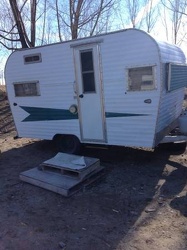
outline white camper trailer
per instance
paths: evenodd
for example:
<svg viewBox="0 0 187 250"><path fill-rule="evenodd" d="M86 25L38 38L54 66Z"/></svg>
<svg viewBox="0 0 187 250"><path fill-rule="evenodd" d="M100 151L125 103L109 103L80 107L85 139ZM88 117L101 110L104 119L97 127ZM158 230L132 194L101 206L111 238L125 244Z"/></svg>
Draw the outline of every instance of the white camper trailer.
<svg viewBox="0 0 187 250"><path fill-rule="evenodd" d="M45 139L56 139L62 151L73 153L79 146L79 142L96 144L154 148L169 132L177 126L177 122L182 110L184 95L184 88L187 84L187 73L186 60L183 52L177 47L164 42L159 42L145 32L134 29L129 29L92 37L27 49L18 50L11 54L6 63L5 76L8 96L17 131L18 137L25 137Z"/></svg>

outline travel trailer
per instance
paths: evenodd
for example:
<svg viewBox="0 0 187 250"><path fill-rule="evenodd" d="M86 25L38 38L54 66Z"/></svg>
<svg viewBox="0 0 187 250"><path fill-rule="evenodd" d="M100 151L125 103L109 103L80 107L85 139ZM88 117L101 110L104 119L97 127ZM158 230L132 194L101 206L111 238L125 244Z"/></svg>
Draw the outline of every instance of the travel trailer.
<svg viewBox="0 0 187 250"><path fill-rule="evenodd" d="M163 42L158 41L143 31L135 29L129 29L106 34L33 48L17 50L11 54L7 61L5 69L5 77L8 97L16 128L18 137L23 137L56 140L60 151L74 153L78 150L80 143L153 148L157 146L169 132L177 126L182 110L184 95L184 89L187 84L187 69L185 56L181 49L176 46Z"/></svg>

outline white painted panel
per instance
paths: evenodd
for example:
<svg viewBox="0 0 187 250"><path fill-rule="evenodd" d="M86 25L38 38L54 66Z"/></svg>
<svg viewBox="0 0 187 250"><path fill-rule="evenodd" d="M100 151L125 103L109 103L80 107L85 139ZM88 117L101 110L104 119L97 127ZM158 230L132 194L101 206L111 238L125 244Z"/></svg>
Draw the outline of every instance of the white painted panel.
<svg viewBox="0 0 187 250"><path fill-rule="evenodd" d="M79 120L53 121L21 122L28 114L19 108L19 106L28 106L44 108L65 109L67 111L72 104L78 105L73 86L75 81L75 77L73 55L73 50L72 46L89 43L95 43L99 40L101 64L100 62L101 78L103 85L103 97L104 109L106 113L110 113L135 114L140 116L110 117L106 117L106 125L107 139L109 144L132 146L143 146L152 147L154 141L155 131L158 131L171 122L179 115L181 109L182 91L180 90L170 93L166 93L164 78L163 63L170 62L174 62L185 63L185 58L183 52L175 46L166 43L158 42L144 32L134 29L127 30L68 42L55 44L26 50L15 51L9 58L6 66L5 73L8 96L18 131L20 136L50 139L57 133L72 133L76 135L80 138ZM155 65L156 69L155 82L156 80L156 89L151 91L131 92L127 91L127 83L126 68L131 67L144 66ZM14 97L13 82L26 81L31 81L38 80L40 86L41 96L33 97ZM25 65L23 59L25 55L33 54L36 53L41 53L43 62ZM151 98L151 103L147 105L144 101ZM172 115L167 111L172 109ZM17 107L12 104L17 102Z"/></svg>
<svg viewBox="0 0 187 250"><path fill-rule="evenodd" d="M179 117L181 113L184 95L184 89L178 89L178 90L170 92L164 93L162 95L160 102L158 117L157 126L156 132L158 132L169 126L171 123Z"/></svg>
<svg viewBox="0 0 187 250"><path fill-rule="evenodd" d="M88 46L82 46L75 49L75 56L76 78L78 92L79 104L79 114L81 133L81 137L82 141L105 141L104 126L104 119L103 108L102 95L103 95L102 91L100 75L100 67L99 57L98 46L94 45ZM93 72L94 76L94 87L95 91L84 91L84 87L81 64L81 58L80 53L86 50L92 53ZM80 93L82 96L82 98L79 98Z"/></svg>
<svg viewBox="0 0 187 250"><path fill-rule="evenodd" d="M30 122L20 123L19 128L19 136L22 137L36 138L45 139L52 139L55 134L72 134L72 133L78 137L80 137L79 126L78 120L70 120L68 121L46 121ZM55 133L54 131L55 129Z"/></svg>

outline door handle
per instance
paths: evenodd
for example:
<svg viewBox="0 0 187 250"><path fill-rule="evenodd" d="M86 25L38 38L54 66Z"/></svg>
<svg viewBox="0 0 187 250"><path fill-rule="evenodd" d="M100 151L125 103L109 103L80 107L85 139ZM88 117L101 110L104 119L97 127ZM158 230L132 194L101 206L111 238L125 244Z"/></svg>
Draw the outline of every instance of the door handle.
<svg viewBox="0 0 187 250"><path fill-rule="evenodd" d="M81 94L80 93L79 98L83 98L84 96L85 95Z"/></svg>
<svg viewBox="0 0 187 250"><path fill-rule="evenodd" d="M152 100L150 99L146 99L145 98L144 103L151 104L152 102Z"/></svg>

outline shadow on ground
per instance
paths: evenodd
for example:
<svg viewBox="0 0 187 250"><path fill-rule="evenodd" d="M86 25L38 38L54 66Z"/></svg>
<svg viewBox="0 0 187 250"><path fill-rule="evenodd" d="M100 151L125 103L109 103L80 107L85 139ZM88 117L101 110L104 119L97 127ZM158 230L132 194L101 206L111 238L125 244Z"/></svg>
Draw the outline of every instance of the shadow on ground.
<svg viewBox="0 0 187 250"><path fill-rule="evenodd" d="M23 171L37 166L44 161L52 157L57 153L53 145L48 141L40 141L36 142L30 142L18 148L14 148L1 154L0 181L0 200L1 204L0 211L0 223L4 226L0 228L0 249L14 249L25 250L39 249L43 250L60 249L59 243L66 245L66 249L75 250L79 249L84 250L88 250L123 249L117 247L121 241L128 241L128 235L142 214L145 213L145 221L150 219L147 215L146 208L159 197L174 198L171 202L172 207L180 210L186 217L186 197L175 198L182 190L186 184L187 170L182 164L174 162L170 159L170 151L165 150L152 152L148 151L118 147L101 148L95 147L82 147L81 155L99 158L101 161L101 165L105 167L106 174L102 179L85 190L80 191L69 198L65 198L59 195L35 186L19 181L19 174ZM170 173L166 171L168 165L175 169ZM155 209L158 210L161 205L157 201ZM165 180L164 184L160 183L160 179Z"/></svg>

